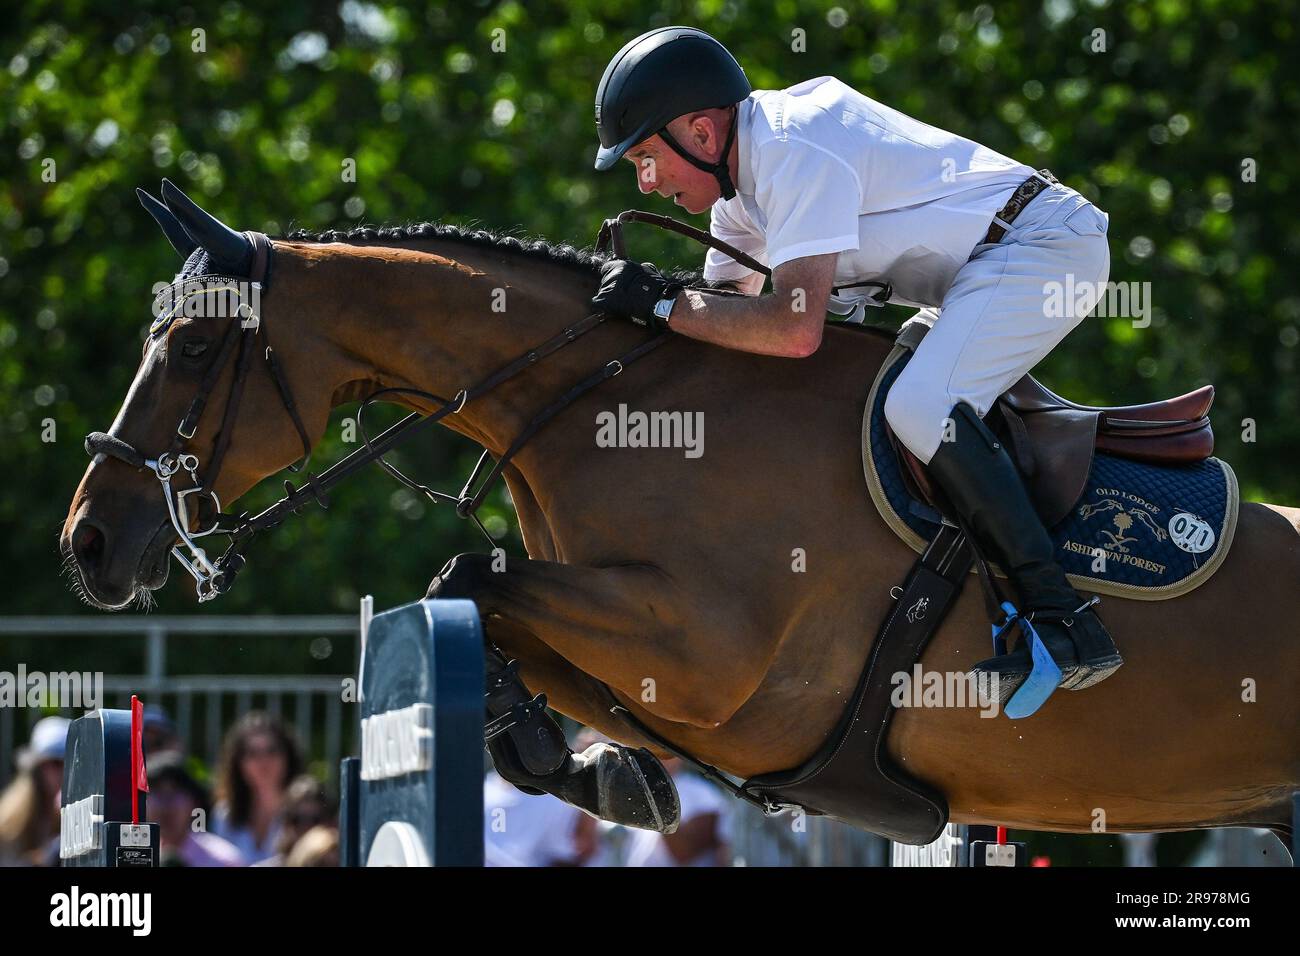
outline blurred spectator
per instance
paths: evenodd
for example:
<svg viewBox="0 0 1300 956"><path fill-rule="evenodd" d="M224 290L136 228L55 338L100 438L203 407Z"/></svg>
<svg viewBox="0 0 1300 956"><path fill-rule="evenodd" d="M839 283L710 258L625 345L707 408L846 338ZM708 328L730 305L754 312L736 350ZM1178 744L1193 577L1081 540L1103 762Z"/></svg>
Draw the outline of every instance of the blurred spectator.
<svg viewBox="0 0 1300 956"><path fill-rule="evenodd" d="M339 835L336 828L328 826L315 826L308 830L295 842L284 863L288 867L338 867L340 863Z"/></svg>
<svg viewBox="0 0 1300 956"><path fill-rule="evenodd" d="M583 814L578 823L575 833L575 839L583 854L582 867L607 867L624 866L628 841L634 829Z"/></svg>
<svg viewBox="0 0 1300 956"><path fill-rule="evenodd" d="M179 736L173 722L165 710L161 706L151 704L144 707L143 727L142 736L146 760L153 756L168 752L184 753L184 745Z"/></svg>
<svg viewBox="0 0 1300 956"><path fill-rule="evenodd" d="M0 866L58 866L59 808L65 746L69 719L51 715L40 720L34 725L28 745L18 750L16 757L17 775L0 795Z"/></svg>
<svg viewBox="0 0 1300 956"><path fill-rule="evenodd" d="M577 825L586 815L574 807L548 794L536 796L523 793L504 780L493 770L484 778L485 863L489 866L521 866L525 867L580 866L593 847L589 844L583 848L576 839Z"/></svg>
<svg viewBox="0 0 1300 956"><path fill-rule="evenodd" d="M312 776L304 774L295 779L286 790L282 818L282 829L275 856L255 864L259 866L307 865L287 863L297 842L308 832L317 828L336 828L337 812L324 785Z"/></svg>
<svg viewBox="0 0 1300 956"><path fill-rule="evenodd" d="M161 866L218 867L243 866L245 861L239 850L230 842L215 834L196 828L196 810L203 810L205 818L209 808L208 791L186 769L183 756L174 751L165 751L147 760L147 772L150 788L146 800L147 820L159 823L161 841L160 862Z"/></svg>
<svg viewBox="0 0 1300 956"><path fill-rule="evenodd" d="M663 761L676 784L681 804L681 820L676 832L666 835L647 830L631 829L627 838L626 865L630 867L705 867L730 865L730 854L726 832L727 823L728 797L716 787L689 769L677 757Z"/></svg>
<svg viewBox="0 0 1300 956"><path fill-rule="evenodd" d="M302 752L295 738L278 718L264 712L254 711L244 715L227 734L223 747L217 792L218 800L213 816L213 831L236 845L250 864L275 856L280 836L287 785L303 771Z"/></svg>

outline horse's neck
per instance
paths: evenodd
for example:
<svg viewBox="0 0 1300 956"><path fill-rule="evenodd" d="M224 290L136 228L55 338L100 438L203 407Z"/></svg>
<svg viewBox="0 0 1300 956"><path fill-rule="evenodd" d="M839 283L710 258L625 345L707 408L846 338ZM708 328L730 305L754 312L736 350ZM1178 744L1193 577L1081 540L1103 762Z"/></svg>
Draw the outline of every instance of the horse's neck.
<svg viewBox="0 0 1300 956"><path fill-rule="evenodd" d="M284 293L300 302L323 301L321 308L298 312L311 327L300 329L299 341L315 343L313 387L329 387L332 406L355 400L380 389L404 389L383 398L426 414L438 408L442 400L450 400L586 315L595 280L537 260L520 261L446 242L425 244L421 250L385 248L380 252L342 244L298 246L280 271ZM619 353L617 344L637 335L629 328L599 329L478 397L446 424L499 454L537 413L584 375Z"/></svg>
<svg viewBox="0 0 1300 956"><path fill-rule="evenodd" d="M279 271L286 295L296 300L306 323L298 339L315 344L319 361L311 362L313 388L328 388L334 403L357 399L380 388L415 390L385 397L427 415L442 403L419 392L450 400L587 315L595 279L545 262L506 255L497 250L467 249L452 242L428 243L420 250L326 245L300 246ZM806 389L827 396L826 406L840 409L871 382L890 344L883 336L829 329L818 355L798 361L765 359L689 341L676 342L644 360L671 374L619 376L598 387L603 398L617 402L627 395L658 410L679 407L683 400L702 408L720 402L734 406L748 394ZM469 403L446 424L499 455L539 414L578 382L645 339L645 331L612 319ZM301 305L315 301L324 303L313 311ZM695 379L693 392L685 379Z"/></svg>

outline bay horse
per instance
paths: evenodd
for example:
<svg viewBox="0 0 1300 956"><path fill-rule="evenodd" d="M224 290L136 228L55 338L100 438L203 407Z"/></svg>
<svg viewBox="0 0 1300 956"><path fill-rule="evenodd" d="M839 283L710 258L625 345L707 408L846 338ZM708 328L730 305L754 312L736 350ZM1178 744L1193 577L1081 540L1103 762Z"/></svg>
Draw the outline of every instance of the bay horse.
<svg viewBox="0 0 1300 956"><path fill-rule="evenodd" d="M840 719L897 584L915 559L873 508L864 481L859 442L863 405L892 337L829 326L817 354L798 360L744 354L677 337L575 401L528 442L504 470L528 555L495 572L487 555L459 554L434 579L429 596L468 597L478 603L489 640L521 662L521 677L557 710L621 742L665 753L611 714L602 683L644 724L677 747L740 778L793 768L814 754ZM1291 793L1300 787L1300 641L1296 632L1300 575L1300 509L1245 502L1230 553L1213 578L1187 595L1161 602L1107 599L1102 613L1124 651L1126 667L1087 693L1059 694L1030 720L984 719L972 708L909 708L897 713L887 745L895 763L946 794L954 822L1083 833L1259 826L1289 833ZM452 396L589 312L601 258L588 251L429 225L273 240L273 283L259 315L279 354L278 372L252 362L214 491L227 504L286 466L323 435L332 408L381 389L395 389L393 400L423 415L440 406L419 393ZM166 582L169 551L178 539L154 475L102 454L85 470L59 539L85 600L100 608L119 609ZM580 379L645 340L646 330L612 319L442 420L499 458L534 416ZM111 433L151 454L165 449L234 319L179 317L151 341ZM596 416L619 409L703 413L703 455L662 447L599 447ZM964 672L988 654L989 631L976 587L967 587L923 655L927 671ZM212 405L189 441L203 456L214 445L235 374L232 362L211 384ZM198 242L184 274L218 271L220 255ZM167 202L200 235L207 214ZM284 387L296 398L295 415L285 414Z"/></svg>

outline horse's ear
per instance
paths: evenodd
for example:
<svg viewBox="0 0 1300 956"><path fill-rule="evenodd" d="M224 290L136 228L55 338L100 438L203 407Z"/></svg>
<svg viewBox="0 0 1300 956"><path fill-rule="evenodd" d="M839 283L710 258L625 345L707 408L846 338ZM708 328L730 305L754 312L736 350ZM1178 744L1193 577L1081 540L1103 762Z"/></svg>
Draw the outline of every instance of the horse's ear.
<svg viewBox="0 0 1300 956"><path fill-rule="evenodd" d="M233 230L202 209L169 180L164 179L162 183L162 198L169 212L174 216L190 239L205 250L212 260L234 271L244 271L251 262L252 250L251 242L242 234Z"/></svg>
<svg viewBox="0 0 1300 956"><path fill-rule="evenodd" d="M164 204L142 189L137 188L136 193L141 203L162 229L169 242L183 259L187 259L191 252L197 247L197 243L187 234L176 218Z"/></svg>

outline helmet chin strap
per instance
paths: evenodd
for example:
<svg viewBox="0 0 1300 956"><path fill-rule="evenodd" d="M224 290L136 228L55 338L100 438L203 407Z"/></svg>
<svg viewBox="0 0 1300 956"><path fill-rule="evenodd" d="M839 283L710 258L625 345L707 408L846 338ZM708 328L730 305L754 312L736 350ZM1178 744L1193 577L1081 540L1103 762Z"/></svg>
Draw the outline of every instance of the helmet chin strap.
<svg viewBox="0 0 1300 956"><path fill-rule="evenodd" d="M720 161L713 163L707 163L690 154L675 140L666 127L657 132L670 147L684 159L697 168L713 175L718 182L723 200L730 200L737 194L729 174L728 159L737 131L738 107L732 105L732 118Z"/></svg>

